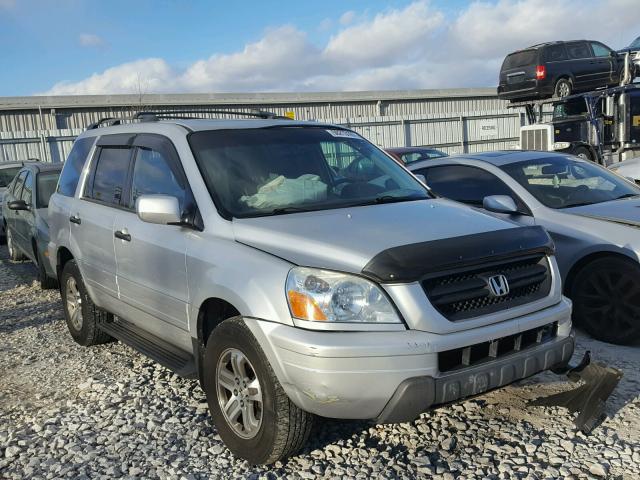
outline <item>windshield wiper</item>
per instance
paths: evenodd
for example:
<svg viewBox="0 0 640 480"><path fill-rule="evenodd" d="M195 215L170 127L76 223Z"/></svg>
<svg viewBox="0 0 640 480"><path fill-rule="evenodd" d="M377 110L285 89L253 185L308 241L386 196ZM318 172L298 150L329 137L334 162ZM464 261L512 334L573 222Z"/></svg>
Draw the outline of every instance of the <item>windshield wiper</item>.
<svg viewBox="0 0 640 480"><path fill-rule="evenodd" d="M640 196L640 194L636 193L627 193L613 199L611 200L616 200L628 198L636 197Z"/></svg>
<svg viewBox="0 0 640 480"><path fill-rule="evenodd" d="M287 213L306 212L313 211L313 209L306 208L302 207L290 206L286 206L288 207L281 207L273 209L270 213L272 215L286 214Z"/></svg>
<svg viewBox="0 0 640 480"><path fill-rule="evenodd" d="M389 203L409 201L426 199L429 197L415 196L417 195L407 196L402 196L384 195L375 198L374 201L378 204Z"/></svg>

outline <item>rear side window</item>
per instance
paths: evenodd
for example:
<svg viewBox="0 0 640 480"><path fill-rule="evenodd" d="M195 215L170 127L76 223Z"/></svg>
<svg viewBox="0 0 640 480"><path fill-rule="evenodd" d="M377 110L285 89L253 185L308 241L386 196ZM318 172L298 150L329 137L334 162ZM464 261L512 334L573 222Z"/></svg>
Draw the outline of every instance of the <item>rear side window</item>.
<svg viewBox="0 0 640 480"><path fill-rule="evenodd" d="M90 191L88 193L88 197L106 203L116 205L121 205L122 201L124 187L127 179L131 154L131 148L107 148L103 147L100 151L97 162Z"/></svg>
<svg viewBox="0 0 640 480"><path fill-rule="evenodd" d="M47 208L51 196L55 190L59 175L59 172L48 172L44 173L40 173L37 177L36 186L37 184L37 194L36 198L37 204L37 208Z"/></svg>
<svg viewBox="0 0 640 480"><path fill-rule="evenodd" d="M516 52L509 55L505 58L503 65L503 69L508 69L517 68L537 63L537 50L523 50L525 51Z"/></svg>
<svg viewBox="0 0 640 480"><path fill-rule="evenodd" d="M592 56L588 44L585 42L575 42L571 43L567 43L566 47L569 58L574 59L578 59L589 58Z"/></svg>
<svg viewBox="0 0 640 480"><path fill-rule="evenodd" d="M16 167L12 168L0 168L0 187L6 187L13 179L19 171L20 171L21 167Z"/></svg>
<svg viewBox="0 0 640 480"><path fill-rule="evenodd" d="M561 45L553 45L546 47L545 52L545 59L550 62L567 60L567 54L564 45L560 44Z"/></svg>
<svg viewBox="0 0 640 480"><path fill-rule="evenodd" d="M68 157L65 163L58 183L57 192L64 196L73 197L75 193L83 167L84 167L87 157L95 140L95 137L87 137L76 140Z"/></svg>

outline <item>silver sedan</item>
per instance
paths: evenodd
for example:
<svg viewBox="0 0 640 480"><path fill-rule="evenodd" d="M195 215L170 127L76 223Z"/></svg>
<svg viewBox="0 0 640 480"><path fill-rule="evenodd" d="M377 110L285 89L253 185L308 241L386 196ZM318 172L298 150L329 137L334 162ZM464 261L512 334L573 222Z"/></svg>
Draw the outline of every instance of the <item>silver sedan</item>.
<svg viewBox="0 0 640 480"><path fill-rule="evenodd" d="M542 225L549 231L556 244L558 262L564 283L564 293L574 301L574 323L579 324L595 338L618 344L635 343L640 337L640 187L598 165L566 154L526 151L502 151L469 154L417 162L408 167L414 174L423 175L427 184L436 194L480 208L523 225Z"/></svg>

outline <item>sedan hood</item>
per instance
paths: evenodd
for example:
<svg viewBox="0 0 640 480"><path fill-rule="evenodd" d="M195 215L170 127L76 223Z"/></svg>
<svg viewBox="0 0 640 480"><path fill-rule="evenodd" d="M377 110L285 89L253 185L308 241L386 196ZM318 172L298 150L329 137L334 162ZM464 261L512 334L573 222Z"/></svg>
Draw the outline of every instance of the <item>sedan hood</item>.
<svg viewBox="0 0 640 480"><path fill-rule="evenodd" d="M377 254L389 248L416 243L511 228L515 225L454 202L442 199L434 199L329 210L297 213L255 218L235 219L233 223L235 237L237 241L277 256L299 265L357 273Z"/></svg>
<svg viewBox="0 0 640 480"><path fill-rule="evenodd" d="M637 227L640 227L640 199L636 198L625 199L599 203L591 205L569 208L562 210L564 212L616 223Z"/></svg>

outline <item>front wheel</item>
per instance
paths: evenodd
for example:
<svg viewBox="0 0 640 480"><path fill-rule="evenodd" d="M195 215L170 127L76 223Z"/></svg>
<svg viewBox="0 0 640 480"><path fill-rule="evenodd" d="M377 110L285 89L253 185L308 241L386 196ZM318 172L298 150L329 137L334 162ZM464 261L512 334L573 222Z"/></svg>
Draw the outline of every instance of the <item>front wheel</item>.
<svg viewBox="0 0 640 480"><path fill-rule="evenodd" d="M212 418L221 438L232 453L254 464L270 464L288 457L298 451L307 440L313 423L313 415L298 408L286 395L258 342L240 316L224 321L213 330L206 345L204 359L204 388Z"/></svg>
<svg viewBox="0 0 640 480"><path fill-rule="evenodd" d="M579 146L574 149L572 153L576 156L585 160L593 161L594 159L592 154L590 150L586 147L582 146Z"/></svg>
<svg viewBox="0 0 640 480"><path fill-rule="evenodd" d="M562 98L571 95L573 88L570 79L564 78L560 78L556 83L554 90L554 97Z"/></svg>
<svg viewBox="0 0 640 480"><path fill-rule="evenodd" d="M598 259L590 263L577 274L571 293L571 298L574 305L573 315L574 323L582 327L596 339L616 344L630 344L640 339L640 266L631 260L613 257L607 257Z"/></svg>

